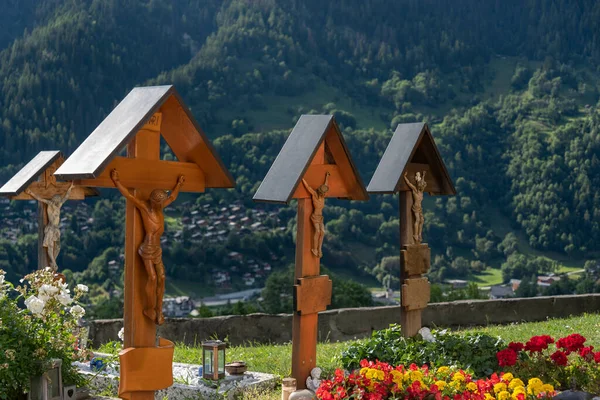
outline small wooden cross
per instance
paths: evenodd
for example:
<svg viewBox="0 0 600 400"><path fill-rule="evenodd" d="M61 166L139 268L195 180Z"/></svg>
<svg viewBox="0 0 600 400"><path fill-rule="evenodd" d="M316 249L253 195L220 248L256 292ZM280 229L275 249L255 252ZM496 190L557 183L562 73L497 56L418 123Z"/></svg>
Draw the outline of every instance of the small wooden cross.
<svg viewBox="0 0 600 400"><path fill-rule="evenodd" d="M427 278L422 276L430 270L430 249L426 243L422 243L422 231L424 223L423 198L424 191L435 195L452 195L457 194L427 125L423 123L398 124L398 126L368 186L368 193L399 193L399 204L400 244L401 252L400 263L401 303L402 307L401 322L402 332L405 337L413 337L422 327L421 313L430 300L430 286Z"/></svg>
<svg viewBox="0 0 600 400"><path fill-rule="evenodd" d="M73 182L58 182L53 173L64 163L64 158L59 151L42 151L13 176L0 190L0 196L5 196L12 200L37 200L28 193L29 191L39 198L50 201L54 195L65 196ZM45 230L48 225L48 205L38 200L38 270L52 265L47 249L44 245ZM68 200L81 200L91 196L97 196L98 192L94 189L81 186L74 186L68 196Z"/></svg>
<svg viewBox="0 0 600 400"><path fill-rule="evenodd" d="M254 197L255 201L282 203L287 204L293 198L298 200L297 217L296 256L294 296L294 307L292 341L292 377L296 379L299 390L303 389L312 369L316 366L317 358L316 349L318 337L318 313L325 310L331 302L332 282L327 275L320 275L321 246L324 232L324 224L322 212L324 198L332 197L359 200L367 200L368 196L357 171L353 164L338 126L332 115L303 115L298 121Z"/></svg>

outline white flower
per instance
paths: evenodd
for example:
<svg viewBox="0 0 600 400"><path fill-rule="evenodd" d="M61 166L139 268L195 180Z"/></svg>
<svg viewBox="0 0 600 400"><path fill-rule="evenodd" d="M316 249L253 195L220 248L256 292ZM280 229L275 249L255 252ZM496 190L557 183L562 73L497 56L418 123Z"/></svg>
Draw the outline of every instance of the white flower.
<svg viewBox="0 0 600 400"><path fill-rule="evenodd" d="M78 283L77 288L79 291L87 293L89 289L88 286L81 284L79 284Z"/></svg>
<svg viewBox="0 0 600 400"><path fill-rule="evenodd" d="M56 297L57 299L62 305L66 306L72 303L73 300L72 299L68 293L65 293L63 292Z"/></svg>
<svg viewBox="0 0 600 400"><path fill-rule="evenodd" d="M46 284L43 284L40 288L38 292L38 298L45 302L49 300L52 297L60 291L57 287Z"/></svg>
<svg viewBox="0 0 600 400"><path fill-rule="evenodd" d="M62 292L70 293L70 290L68 288L68 284L66 283L62 283L62 281L57 281L58 285L58 286Z"/></svg>
<svg viewBox="0 0 600 400"><path fill-rule="evenodd" d="M36 297L36 296L32 295L32 296L25 300L25 304L28 309L34 314L37 315L42 313L44 309L45 305L45 301Z"/></svg>
<svg viewBox="0 0 600 400"><path fill-rule="evenodd" d="M119 332L118 331L118 336L121 341L124 341L124 328L125 327L121 328Z"/></svg>
<svg viewBox="0 0 600 400"><path fill-rule="evenodd" d="M78 305L74 305L76 306L71 307L70 312L74 317L79 318L83 317L85 314L85 309Z"/></svg>
<svg viewBox="0 0 600 400"><path fill-rule="evenodd" d="M0 285L3 285L5 281L5 276L4 274L0 274Z"/></svg>

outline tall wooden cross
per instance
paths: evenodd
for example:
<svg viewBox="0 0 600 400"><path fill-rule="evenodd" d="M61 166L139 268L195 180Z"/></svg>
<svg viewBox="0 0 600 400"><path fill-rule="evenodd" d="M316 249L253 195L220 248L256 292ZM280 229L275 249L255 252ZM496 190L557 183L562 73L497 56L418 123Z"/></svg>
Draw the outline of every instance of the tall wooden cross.
<svg viewBox="0 0 600 400"><path fill-rule="evenodd" d="M0 196L7 197L12 200L37 200L26 192L30 191L39 198L50 201L56 194L63 199L68 194L68 200L82 200L90 196L98 196L96 189L80 186L75 186L68 192L72 182L58 182L53 174L64 162L64 156L58 151L41 151L28 163L22 168L7 182L0 189ZM47 250L44 246L45 229L48 224L47 204L38 200L38 270L51 265Z"/></svg>
<svg viewBox="0 0 600 400"><path fill-rule="evenodd" d="M399 193L401 264L400 276L402 313L401 324L403 335L408 338L416 335L422 326L421 313L430 300L430 286L427 278L422 276L430 269L430 250L426 243L422 243L422 231L424 223L423 198L424 192L434 195L455 195L456 191L427 125L423 123L399 124L367 188L369 193Z"/></svg>
<svg viewBox="0 0 600 400"><path fill-rule="evenodd" d="M368 195L360 177L352 161L343 137L335 120L332 115L302 115L261 184L253 199L260 202L279 203L287 204L293 197L298 201L293 325L292 342L292 377L296 378L298 388L305 388L306 379L316 364L316 351L318 327L318 312L324 311L331 301L332 283L328 276L320 274L320 262L324 232L323 209L325 198L334 197L355 200L368 200Z"/></svg>
<svg viewBox="0 0 600 400"><path fill-rule="evenodd" d="M172 369L173 343L161 338L157 347L156 324L162 322L149 316L148 279L152 283L155 277L148 275L147 267L156 268L159 280L162 266L161 249L144 229L144 216L140 213L147 212L156 219L163 210L143 210L144 206L166 194L164 190L173 190L182 175L186 181L180 189L185 192L202 192L207 188L231 188L236 184L211 144L172 85L134 88L65 162L55 174L61 178L77 180L81 185L114 188L116 183L111 176L113 170L118 171L118 182L125 192L129 189L126 206L124 321L125 334L124 349L121 354L119 397L136 400L149 400L154 398L154 391L169 387L173 383ZM160 140L161 136L171 148L178 161L162 161L160 155ZM127 149L127 157L117 156L123 147ZM161 233L161 226L153 226Z"/></svg>

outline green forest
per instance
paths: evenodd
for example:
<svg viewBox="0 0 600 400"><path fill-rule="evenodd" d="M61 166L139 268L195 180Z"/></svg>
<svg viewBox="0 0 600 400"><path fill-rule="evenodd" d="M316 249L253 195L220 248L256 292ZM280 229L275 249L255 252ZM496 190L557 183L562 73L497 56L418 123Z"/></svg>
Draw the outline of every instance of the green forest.
<svg viewBox="0 0 600 400"><path fill-rule="evenodd" d="M69 155L134 86L174 84L237 181L235 190L211 190L199 196L183 195L168 213L167 232L182 234L164 248L169 294L193 293L197 297L248 287L243 275L252 272L252 262L236 265L227 256L233 252L272 266L271 273L258 275L252 287L266 287L264 311L285 312L288 306L273 299L273 291L286 291L292 279L289 268L294 260L295 206L264 206L250 200L300 114L334 114L364 181L368 183L398 123L427 121L457 189L456 197L426 197L424 237L432 249L431 281L440 284L450 279L465 279L482 286L523 279L522 296L537 294L533 279L540 274L577 272L544 290L546 294L600 292L600 30L600 5L597 1L539 0L512 1L436 0L365 1L265 0L186 1L146 0L9 0L0 18L0 183L5 182L39 151L57 149ZM368 202L329 201L325 210L326 234L322 264L335 276L334 306L371 305L366 286L398 288L399 263L398 199L391 195L373 195ZM68 277L92 286L91 296L101 316L118 314L118 301L109 300L110 293L122 286L122 268L115 274L108 266L123 253L124 203L116 191L103 190L101 197L76 206L89 217L88 224L65 211L60 265ZM236 203L250 217L256 209L275 216L263 223L269 229L230 231L222 241L195 239L180 219ZM18 221L18 236L11 239L6 223L0 229L0 266L13 281L37 266L37 229ZM36 205L17 201L2 205L3 213L22 216ZM232 276L225 288L214 276L223 271ZM163 158L173 158L165 145Z"/></svg>

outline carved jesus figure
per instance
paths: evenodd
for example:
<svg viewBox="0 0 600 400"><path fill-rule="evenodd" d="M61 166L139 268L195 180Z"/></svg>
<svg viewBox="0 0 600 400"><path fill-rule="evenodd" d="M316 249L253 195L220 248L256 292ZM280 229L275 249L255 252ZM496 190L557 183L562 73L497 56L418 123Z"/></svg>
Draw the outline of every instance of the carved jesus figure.
<svg viewBox="0 0 600 400"><path fill-rule="evenodd" d="M145 237L137 252L142 259L148 276L146 287L146 306L143 312L145 316L159 325L165 323L162 309L165 287L165 268L162 260L161 237L164 231L164 216L163 209L175 201L185 180L183 175L179 176L178 180L170 195L164 190L157 189L152 191L148 201L142 201L131 194L120 181L118 172L115 168L111 173L111 178L116 187L126 199L131 200L140 213L145 233Z"/></svg>
<svg viewBox="0 0 600 400"><path fill-rule="evenodd" d="M315 230L311 252L317 257L322 258L322 248L325 232L324 219L322 214L325 203L325 194L329 191L328 180L330 173L326 172L325 182L315 190L309 186L305 179L302 180L304 186L311 196L313 207L313 211L310 218Z"/></svg>
<svg viewBox="0 0 600 400"><path fill-rule="evenodd" d="M50 199L43 199L27 188L24 192L36 200L47 205L47 213L48 223L44 229L43 247L47 250L49 265L56 273L58 266L56 260L60 251L60 228L59 230L60 221L61 207L69 197L74 185L71 183L64 196L55 195Z"/></svg>
<svg viewBox="0 0 600 400"><path fill-rule="evenodd" d="M414 217L413 238L415 244L420 244L422 241L422 232L424 220L422 205L424 190L427 185L425 179L426 171L424 171L422 177L419 171L415 176L415 184L413 185L410 181L406 172L404 175L404 179L409 188L411 189L413 201L412 210Z"/></svg>

